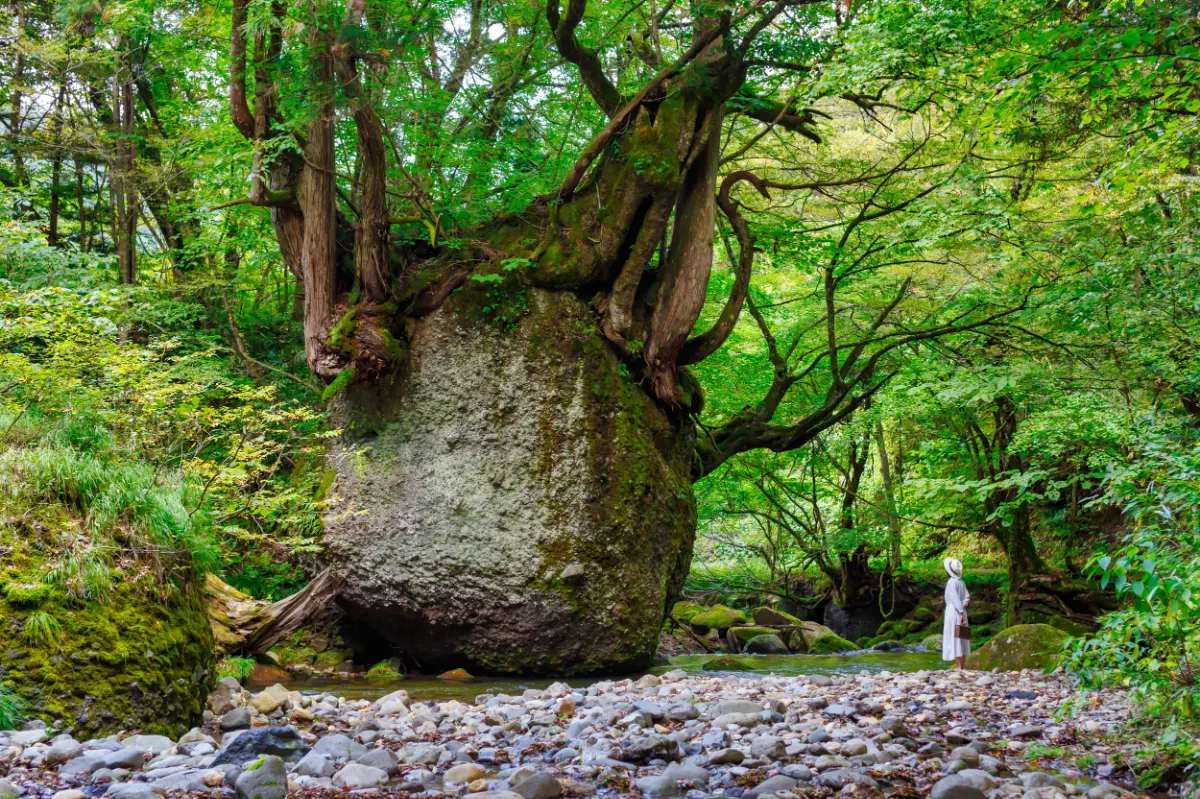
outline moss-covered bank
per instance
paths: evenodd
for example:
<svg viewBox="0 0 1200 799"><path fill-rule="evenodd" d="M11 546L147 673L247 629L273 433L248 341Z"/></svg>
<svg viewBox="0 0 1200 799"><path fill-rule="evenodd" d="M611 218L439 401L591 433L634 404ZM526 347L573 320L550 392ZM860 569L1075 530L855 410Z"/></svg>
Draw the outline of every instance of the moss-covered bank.
<svg viewBox="0 0 1200 799"><path fill-rule="evenodd" d="M3 682L29 704L31 714L50 722L60 720L78 735L93 735L127 729L177 735L200 723L213 665L213 639L199 599L190 591L165 599L154 599L131 585L117 585L106 602L78 602L51 594L35 605L24 600L27 594L14 584L4 593L17 595L18 601L0 600L0 665Z"/></svg>

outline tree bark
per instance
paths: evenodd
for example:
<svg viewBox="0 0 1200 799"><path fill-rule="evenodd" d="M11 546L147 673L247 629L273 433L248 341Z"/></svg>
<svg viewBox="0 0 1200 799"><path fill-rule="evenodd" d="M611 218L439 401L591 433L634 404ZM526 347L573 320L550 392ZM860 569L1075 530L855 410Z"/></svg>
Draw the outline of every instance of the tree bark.
<svg viewBox="0 0 1200 799"><path fill-rule="evenodd" d="M47 242L51 247L62 247L59 231L61 200L62 165L64 148L61 140L63 131L62 108L65 98L66 85L65 78L60 80L58 93L55 101L50 134L52 154L51 184L48 215Z"/></svg>
<svg viewBox="0 0 1200 799"><path fill-rule="evenodd" d="M18 40L12 81L13 85L10 110L9 133L13 163L13 176L15 185L19 187L28 185L29 177L24 158L23 144L20 139L23 126L23 94L22 89L25 76L25 55L19 39L23 38L25 30L25 6L23 0L13 0L12 4Z"/></svg>
<svg viewBox="0 0 1200 799"><path fill-rule="evenodd" d="M344 53L332 62L344 93L349 100L356 127L360 173L358 218L355 230L354 249L355 268L362 285L365 301L374 304L384 303L389 296L389 250L388 236L390 228L386 196L387 175L383 128L371 100L363 86L362 72L357 64L353 37L347 35L348 31L361 30L366 0L349 0L339 48Z"/></svg>
<svg viewBox="0 0 1200 799"><path fill-rule="evenodd" d="M116 65L113 82L113 104L114 156L112 160L111 181L114 204L114 242L117 254L119 283L133 285L137 278L136 255L136 238L138 207L137 191L134 182L135 158L134 143L133 65L125 50L124 36L120 34L115 50Z"/></svg>
<svg viewBox="0 0 1200 799"><path fill-rule="evenodd" d="M890 564L892 571L898 571L902 566L902 535L892 479L891 467L885 432L882 421L878 420L875 426L875 435L880 464L880 472L885 511L888 526L890 549Z"/></svg>
<svg viewBox="0 0 1200 799"><path fill-rule="evenodd" d="M335 189L333 75L330 41L319 29L312 38L315 55L313 90L320 103L316 118L309 124L304 152L305 167L301 175L298 195L304 216L301 261L305 290L305 351L309 364L322 379L331 380L341 371L342 365L330 357L326 340L333 312L335 295Z"/></svg>
<svg viewBox="0 0 1200 799"><path fill-rule="evenodd" d="M333 570L325 569L298 593L274 603L259 601L229 585L211 573L205 576L205 602L217 645L226 654L256 655L264 653L286 636L304 626L307 621L324 610L335 601L340 578Z"/></svg>
<svg viewBox="0 0 1200 799"><path fill-rule="evenodd" d="M701 122L703 136L696 144L697 156L687 172L680 190L666 263L660 269L657 300L651 317L650 334L646 349L647 370L656 396L674 409L682 406L677 377L679 355L703 308L712 267L715 226L716 185L720 154L720 126L722 115L720 107L707 109Z"/></svg>

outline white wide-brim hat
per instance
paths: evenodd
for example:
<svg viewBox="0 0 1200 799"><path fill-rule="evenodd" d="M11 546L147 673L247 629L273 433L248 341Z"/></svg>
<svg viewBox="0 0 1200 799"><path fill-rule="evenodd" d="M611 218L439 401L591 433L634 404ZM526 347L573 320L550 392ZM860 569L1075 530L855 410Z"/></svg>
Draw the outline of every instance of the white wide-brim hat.
<svg viewBox="0 0 1200 799"><path fill-rule="evenodd" d="M962 562L955 558L946 558L943 564L945 569L950 576L954 578L962 578L963 567Z"/></svg>

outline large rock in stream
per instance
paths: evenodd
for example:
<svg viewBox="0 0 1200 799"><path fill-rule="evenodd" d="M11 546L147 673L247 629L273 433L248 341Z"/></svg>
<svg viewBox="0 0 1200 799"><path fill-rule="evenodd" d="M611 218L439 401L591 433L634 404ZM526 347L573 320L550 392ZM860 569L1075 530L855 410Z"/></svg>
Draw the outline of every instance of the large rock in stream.
<svg viewBox="0 0 1200 799"><path fill-rule="evenodd" d="M1025 669L1052 670L1061 660L1064 645L1070 637L1066 632L1045 624L1022 624L1007 628L999 633L986 644L968 657L967 665L969 669L988 670L997 668L1003 671L1015 671Z"/></svg>
<svg viewBox="0 0 1200 799"><path fill-rule="evenodd" d="M349 623L369 626L388 646L403 649L427 669L464 665L479 672L580 673L635 670L651 664L664 612L681 587L689 565L696 521L688 468L693 434L689 424L667 414L638 387L596 328L592 310L575 295L523 288L518 296L497 298L469 282L437 310L414 323L407 370L375 386L352 386L333 402L334 419L345 432L334 447L335 476L326 520L328 556L345 579L342 597ZM499 306L510 321L496 320Z"/></svg>

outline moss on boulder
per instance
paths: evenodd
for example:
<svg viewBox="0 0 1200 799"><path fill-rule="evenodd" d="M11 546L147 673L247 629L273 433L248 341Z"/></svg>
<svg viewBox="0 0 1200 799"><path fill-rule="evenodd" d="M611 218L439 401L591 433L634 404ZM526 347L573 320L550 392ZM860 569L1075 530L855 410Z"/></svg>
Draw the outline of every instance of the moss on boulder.
<svg viewBox="0 0 1200 799"><path fill-rule="evenodd" d="M744 647L752 638L764 635L772 635L776 634L776 630L768 627L750 626L737 626L728 629L728 637Z"/></svg>
<svg viewBox="0 0 1200 799"><path fill-rule="evenodd" d="M814 639L808 649L808 654L820 655L821 654L833 654L855 650L855 644L842 638L831 632L825 635L821 635Z"/></svg>
<svg viewBox="0 0 1200 799"><path fill-rule="evenodd" d="M1057 615L1048 615L1043 622L1064 632L1073 637L1084 637L1092 634L1094 630L1086 625Z"/></svg>
<svg viewBox="0 0 1200 799"><path fill-rule="evenodd" d="M691 420L667 411L647 393L596 324L594 309L576 294L526 286L513 272L502 285L468 280L435 310L412 321L406 367L387 380L351 385L331 404L332 423L343 431L331 446L330 463L338 473L329 490L324 542L326 560L342 577L339 598L350 632L408 653L430 671L463 665L478 673L569 675L641 671L653 664L664 617L679 596L690 564L697 515L691 485Z"/></svg>
<svg viewBox="0 0 1200 799"><path fill-rule="evenodd" d="M695 602L685 600L676 603L672 608L670 615L672 619L682 624L689 624L694 617L707 609L703 606Z"/></svg>
<svg viewBox="0 0 1200 799"><path fill-rule="evenodd" d="M24 592L15 604L7 597L0 604L0 670L5 684L29 704L30 714L49 722L61 720L80 737L136 728L145 732L175 736L202 722L202 714L215 664L213 635L198 591L186 590L163 597L149 595L141 586L118 582L104 603L78 600L45 589L36 612L48 614L57 622L58 632L53 641L30 644L23 633L31 614Z"/></svg>
<svg viewBox="0 0 1200 799"><path fill-rule="evenodd" d="M928 623L934 620L936 616L933 610L927 607L917 607L911 614L912 619L921 622Z"/></svg>
<svg viewBox="0 0 1200 799"><path fill-rule="evenodd" d="M738 625L745 625L749 620L742 611L718 604L711 607L701 613L694 615L690 622L693 629L702 634L710 630L725 630Z"/></svg>
<svg viewBox="0 0 1200 799"><path fill-rule="evenodd" d="M791 651L801 653L809 652L815 641L824 636L832 636L837 637L830 628L815 622L806 621L785 631L786 633L785 639Z"/></svg>
<svg viewBox="0 0 1200 799"><path fill-rule="evenodd" d="M760 625L776 626L799 625L803 624L802 620L786 612L772 608L762 606L752 610L752 615L754 623Z"/></svg>
<svg viewBox="0 0 1200 799"><path fill-rule="evenodd" d="M998 615L996 609L986 606L981 607L968 607L968 622L971 624L983 624L991 621Z"/></svg>
<svg viewBox="0 0 1200 799"><path fill-rule="evenodd" d="M1025 669L1051 670L1059 663L1064 645L1070 636L1061 630L1046 624L1015 625L1002 631L981 648L969 656L967 663L969 668L981 670L999 669L1003 671L1015 671Z"/></svg>
<svg viewBox="0 0 1200 799"><path fill-rule="evenodd" d="M752 658L742 658L730 656L720 656L706 660L701 669L708 671L752 671L758 669Z"/></svg>
<svg viewBox="0 0 1200 799"><path fill-rule="evenodd" d="M386 681L391 680L400 680L404 678L404 675L395 670L389 661L381 661L370 668L366 675L368 680Z"/></svg>

